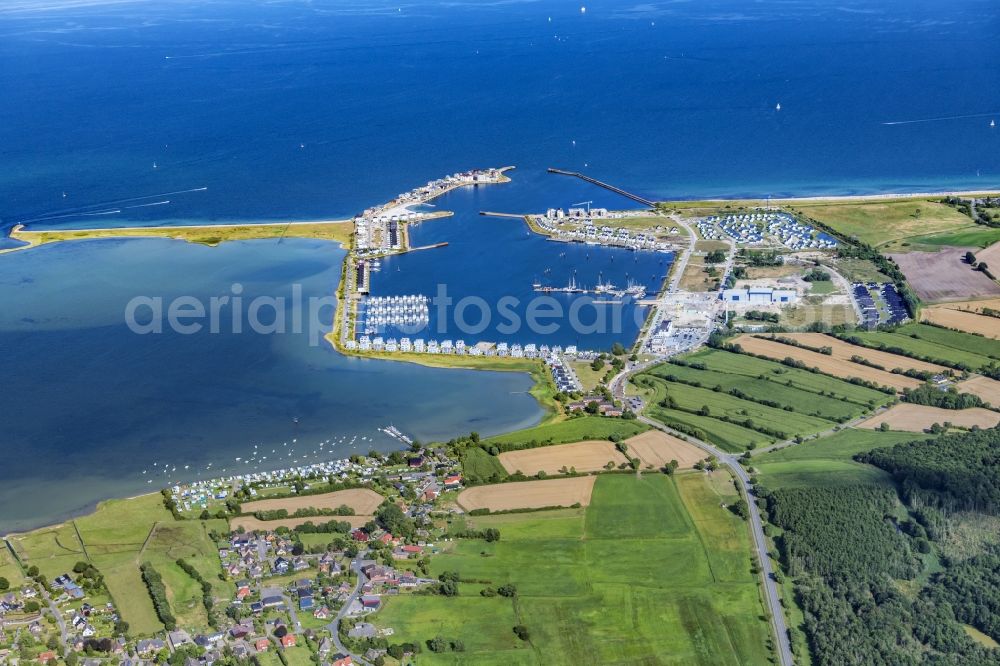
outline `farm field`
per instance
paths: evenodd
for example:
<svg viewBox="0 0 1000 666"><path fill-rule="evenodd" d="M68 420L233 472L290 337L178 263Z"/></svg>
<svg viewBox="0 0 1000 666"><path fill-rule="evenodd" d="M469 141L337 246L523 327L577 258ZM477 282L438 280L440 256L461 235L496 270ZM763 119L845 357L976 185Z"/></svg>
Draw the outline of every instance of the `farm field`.
<svg viewBox="0 0 1000 666"><path fill-rule="evenodd" d="M356 514L372 515L385 498L375 491L365 488L357 488L320 494L274 499L259 500L241 504L241 512L250 513L261 511L287 510L290 515L301 508L335 509L345 504L354 509Z"/></svg>
<svg viewBox="0 0 1000 666"><path fill-rule="evenodd" d="M519 450L502 453L498 456L500 464L510 473L518 471L530 476L542 470L547 474L560 474L562 469L590 472L604 470L610 461L616 467L629 462L611 441L585 441L574 443ZM639 458L643 464L657 469L676 459L680 468L690 468L696 462L704 458L705 454L695 446L660 431L651 430L623 441L631 456Z"/></svg>
<svg viewBox="0 0 1000 666"><path fill-rule="evenodd" d="M617 466L628 462L625 457L610 441L592 441L574 443L505 452L499 455L499 461L506 471L512 473L518 471L530 476L542 471L548 474L559 474L561 469L574 469L578 472L591 472L603 469L610 462Z"/></svg>
<svg viewBox="0 0 1000 666"><path fill-rule="evenodd" d="M684 382L696 382L708 389L719 387L725 392L736 390L748 395L760 396L802 414L809 414L830 420L849 419L861 414L868 407L847 401L841 396L829 396L807 391L794 385L790 386L785 384L785 374L762 374L755 376L737 375L670 364L651 369L649 373L667 380L672 376ZM687 357L690 361L695 357ZM839 381L834 379L830 383Z"/></svg>
<svg viewBox="0 0 1000 666"><path fill-rule="evenodd" d="M767 663L770 655L767 645L768 630L758 592L758 582L750 572L751 558L746 524L719 504L737 499L731 482L719 472L719 484L702 473L683 473L670 477L660 474L598 476L590 508L468 518L474 528L498 527L503 537L496 543L458 539L450 550L431 559L432 572L457 571L464 582L457 598L402 595L389 601L374 622L395 629L395 639L422 642L436 635L465 642L466 651L460 654L420 654L422 664L581 664L585 663L744 664ZM517 586L517 600L481 597L477 591L485 584L493 587L509 583ZM510 628L519 622L531 631L530 645L516 638Z"/></svg>
<svg viewBox="0 0 1000 666"><path fill-rule="evenodd" d="M889 255L898 265L913 289L922 300L928 302L953 301L1000 296L1000 286L982 272L975 270L963 261L966 250L959 248L948 247L932 253L924 252L914 252Z"/></svg>
<svg viewBox="0 0 1000 666"><path fill-rule="evenodd" d="M608 439L612 435L619 435L624 439L648 430L648 426L633 420L627 420L594 416L582 416L497 436L485 440L487 444L509 445L513 448L532 441L556 444L590 440Z"/></svg>
<svg viewBox="0 0 1000 666"><path fill-rule="evenodd" d="M962 393L969 393L977 396L987 403L993 406L1000 406L1000 381L994 380L983 376L979 376L954 384L958 391Z"/></svg>
<svg viewBox="0 0 1000 666"><path fill-rule="evenodd" d="M1000 298L984 299L944 303L929 306L923 309L930 310L949 309L967 311L981 313L984 308L990 308L996 310L1000 310Z"/></svg>
<svg viewBox="0 0 1000 666"><path fill-rule="evenodd" d="M1000 342L924 324L907 324L893 332L883 331L857 331L850 334L873 346L884 345L890 348L899 348L910 353L940 361L964 364L975 370L987 366L1000 358ZM1000 319L995 319L996 325L1000 329ZM967 315L975 317L979 315Z"/></svg>
<svg viewBox="0 0 1000 666"><path fill-rule="evenodd" d="M843 430L833 435L753 457L751 464L757 472L761 485L770 488L834 485L858 482L891 483L890 476L878 468L853 461L855 454L928 437L919 433L887 432L852 429Z"/></svg>
<svg viewBox="0 0 1000 666"><path fill-rule="evenodd" d="M976 260L979 262L984 262L991 266L1000 266L1000 241L993 243L987 248L975 253Z"/></svg>
<svg viewBox="0 0 1000 666"><path fill-rule="evenodd" d="M701 415L716 417L724 416L737 421L749 429L764 428L768 431L779 431L790 437L801 434L811 434L825 430L835 425L832 421L768 406L712 390L664 380L658 380L663 382L667 395L676 402L677 408L684 410L705 410L709 413ZM743 420L752 420L753 426L743 424Z"/></svg>
<svg viewBox="0 0 1000 666"><path fill-rule="evenodd" d="M749 335L743 335L731 341L749 353L761 355L777 360L791 358L823 373L844 379L856 378L901 390L907 388L916 388L923 384L920 380L857 364L834 359L834 357Z"/></svg>
<svg viewBox="0 0 1000 666"><path fill-rule="evenodd" d="M946 308L932 307L921 309L921 320L947 327L957 329L996 340L1000 338L1000 319L971 312Z"/></svg>
<svg viewBox="0 0 1000 666"><path fill-rule="evenodd" d="M746 381L764 377L769 384L766 388L769 392L775 390L774 384L795 389L801 400L812 400L814 396L804 395L799 392L823 395L839 401L846 401L871 408L885 403L888 399L884 393L829 376L789 367L777 362L717 349L705 348L684 357L686 361L699 363L705 365L707 370L726 376L741 377ZM796 403L790 401L788 404L795 407Z"/></svg>
<svg viewBox="0 0 1000 666"><path fill-rule="evenodd" d="M976 225L972 227L949 232L924 236L916 236L909 239L911 249L932 250L946 246L957 247L984 248L1000 240L1000 229L988 227L981 225Z"/></svg>
<svg viewBox="0 0 1000 666"><path fill-rule="evenodd" d="M876 429L884 423L894 430L901 430L911 432L922 432L936 423L941 424L949 422L955 426L967 429L976 426L983 428L991 428L1000 423L1000 413L980 408L974 408L959 410L952 410L929 406L906 403L899 403L883 413L872 417L858 424L857 428Z"/></svg>
<svg viewBox="0 0 1000 666"><path fill-rule="evenodd" d="M807 215L829 226L839 233L849 237L855 237L875 247L915 236L958 231L975 227L971 219L952 207L934 201L911 199L895 201L839 202L830 201L819 203L801 202L794 205Z"/></svg>
<svg viewBox="0 0 1000 666"><path fill-rule="evenodd" d="M562 506L567 507L577 504L588 506L596 476L582 476L569 478L516 482L472 487L461 492L457 499L458 504L467 511L486 509L493 511L502 511Z"/></svg>
<svg viewBox="0 0 1000 666"><path fill-rule="evenodd" d="M633 457L638 457L646 466L650 465L658 469L667 464L672 460L677 460L680 469L686 469L691 467L700 460L705 458L706 454L700 449L691 444L669 434L656 430L652 430L628 439L625 443Z"/></svg>
<svg viewBox="0 0 1000 666"><path fill-rule="evenodd" d="M669 426L683 425L700 431L701 436L695 435L730 452L736 452L772 443L774 439L763 434L740 426L728 423L715 419L674 409L669 409L655 405L647 408L646 413L653 418Z"/></svg>
<svg viewBox="0 0 1000 666"><path fill-rule="evenodd" d="M947 371L946 367L890 353L857 346L821 333L783 333L781 337L786 337L812 348L832 347L832 358L842 361L851 362L852 357L858 355L890 371L894 369L906 370L910 369L935 373Z"/></svg>

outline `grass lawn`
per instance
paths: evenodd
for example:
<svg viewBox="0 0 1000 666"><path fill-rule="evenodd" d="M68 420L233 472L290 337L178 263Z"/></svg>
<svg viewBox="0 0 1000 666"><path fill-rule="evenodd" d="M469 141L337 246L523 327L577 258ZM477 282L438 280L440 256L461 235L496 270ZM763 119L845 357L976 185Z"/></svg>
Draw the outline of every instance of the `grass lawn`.
<svg viewBox="0 0 1000 666"><path fill-rule="evenodd" d="M593 371L591 362L577 361L571 364L579 379L582 385L584 393L593 391L610 368L609 364L605 362L603 370Z"/></svg>
<svg viewBox="0 0 1000 666"><path fill-rule="evenodd" d="M849 428L830 436L753 457L752 464L757 471L762 485L773 488L794 486L831 485L853 482L891 483L890 476L878 468L853 461L852 457L858 453L919 439L927 439L927 435L913 433L873 431Z"/></svg>
<svg viewBox="0 0 1000 666"><path fill-rule="evenodd" d="M499 543L463 540L432 560L433 571L458 571L464 580L488 581L494 586L510 582L518 587L518 599L484 598L477 593L483 584L462 583L458 598L404 595L390 600L375 622L395 628L394 640L422 642L437 635L464 641L466 652L438 655L422 652L419 661L434 664L568 664L597 663L717 664L768 663L767 631L756 580L750 573L750 553L746 524L719 505L732 498L725 483L718 485L701 473L686 473L671 477L660 475L603 475L597 480L590 508L470 518L477 528L496 526L502 531ZM530 642L521 642L511 631L515 624L525 624L531 633Z"/></svg>
<svg viewBox="0 0 1000 666"><path fill-rule="evenodd" d="M906 200L883 200L834 202L830 201L818 203L806 202L799 203L795 207L807 215L826 224L842 235L849 237L856 237L872 245L877 246L912 237L955 231L973 226L971 219L950 206L929 200L910 199Z"/></svg>
<svg viewBox="0 0 1000 666"><path fill-rule="evenodd" d="M555 444L574 442L590 439L604 440L617 433L624 439L648 430L648 426L633 420L628 420L595 416L583 416L492 437L484 441L491 444L513 444L526 443L533 440Z"/></svg>

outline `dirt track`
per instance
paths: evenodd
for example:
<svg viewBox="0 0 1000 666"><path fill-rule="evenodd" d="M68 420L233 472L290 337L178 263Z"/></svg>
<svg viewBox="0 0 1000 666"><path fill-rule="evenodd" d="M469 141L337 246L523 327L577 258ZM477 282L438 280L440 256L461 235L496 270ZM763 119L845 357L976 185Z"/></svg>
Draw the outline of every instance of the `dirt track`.
<svg viewBox="0 0 1000 666"><path fill-rule="evenodd" d="M894 406L884 413L872 417L856 426L859 428L876 429L883 423L887 423L892 430L900 430L910 432L921 432L930 427L935 423L943 424L949 422L959 427L968 428L975 426L990 428L1000 423L1000 413L978 408L955 410L905 403L901 403Z"/></svg>
<svg viewBox="0 0 1000 666"><path fill-rule="evenodd" d="M915 252L889 255L898 265L913 289L921 299L928 302L966 300L971 298L1000 296L1000 286L983 273L974 269L964 261L965 248L945 248L936 252Z"/></svg>
<svg viewBox="0 0 1000 666"><path fill-rule="evenodd" d="M567 507L577 503L583 506L589 506L596 475L558 479L507 483L474 487L464 490L457 498L458 504L467 511L484 508L494 511L555 506Z"/></svg>
<svg viewBox="0 0 1000 666"><path fill-rule="evenodd" d="M358 515L372 515L375 510L385 499L381 494L366 488L359 488L328 493L278 499L267 499L254 501L242 504L241 509L243 513L253 513L259 511L270 511L284 509L292 514L299 508L335 509L343 505L353 508Z"/></svg>
<svg viewBox="0 0 1000 666"><path fill-rule="evenodd" d="M916 379L837 359L833 357L773 341L763 339L748 335L743 335L733 340L733 344L738 344L748 352L780 361L788 357L803 362L807 367L819 369L820 372L844 379L857 378L898 389L918 387L923 383Z"/></svg>

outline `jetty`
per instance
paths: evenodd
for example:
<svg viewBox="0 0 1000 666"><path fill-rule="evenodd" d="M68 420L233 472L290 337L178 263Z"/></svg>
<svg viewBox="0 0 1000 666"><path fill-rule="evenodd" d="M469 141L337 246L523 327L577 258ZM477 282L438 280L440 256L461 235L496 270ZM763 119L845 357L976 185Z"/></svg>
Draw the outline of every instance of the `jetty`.
<svg viewBox="0 0 1000 666"><path fill-rule="evenodd" d="M550 173L575 177L603 188L638 202L650 208L655 208L655 202L649 200L615 186L593 178L581 173L563 170L550 167L546 170Z"/></svg>

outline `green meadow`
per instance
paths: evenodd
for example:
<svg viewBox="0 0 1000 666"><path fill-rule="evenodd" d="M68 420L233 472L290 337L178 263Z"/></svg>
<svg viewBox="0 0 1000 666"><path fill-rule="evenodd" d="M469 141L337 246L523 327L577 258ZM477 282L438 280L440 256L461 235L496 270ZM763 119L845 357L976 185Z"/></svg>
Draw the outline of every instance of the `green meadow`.
<svg viewBox="0 0 1000 666"><path fill-rule="evenodd" d="M852 334L861 339L868 345L877 347L881 344L890 347L897 347L914 354L934 360L965 364L974 369L979 369L1000 359L1000 341L929 325L915 323L904 325L893 332L881 331L859 331Z"/></svg>
<svg viewBox="0 0 1000 666"><path fill-rule="evenodd" d="M762 378L773 384L778 384L810 393L828 396L838 400L845 400L863 406L873 408L888 401L888 397L881 392L852 384L830 376L784 366L780 363L717 349L704 349L683 357L687 362L704 364L706 369L719 373L750 378ZM808 400L812 399L808 396L804 396Z"/></svg>
<svg viewBox="0 0 1000 666"><path fill-rule="evenodd" d="M553 444L574 442L590 439L605 440L614 435L619 435L624 439L648 430L648 426L636 421L596 416L582 416L518 431L489 438L485 442L491 444L524 444L532 441L553 443Z"/></svg>
<svg viewBox="0 0 1000 666"><path fill-rule="evenodd" d="M856 462L852 459L855 454L919 439L927 439L929 435L900 432L886 432L848 428L830 436L753 457L751 463L757 474L761 485L771 488L840 485L858 482L891 483L891 477L879 468Z"/></svg>
<svg viewBox="0 0 1000 666"><path fill-rule="evenodd" d="M150 561L163 576L171 606L178 620L195 628L208 627L199 585L176 565L176 559L185 558L214 586L217 597L230 597L233 591L230 584L218 581L219 565L216 547L207 534L211 530L228 531L225 521L176 521L163 505L161 495L157 493L129 499L111 500L100 504L94 513L61 525L11 537L11 542L25 566L35 565L50 579L67 572L79 561L89 561L103 573L109 593L134 635L148 635L164 629L154 611L139 571L141 562Z"/></svg>
<svg viewBox="0 0 1000 666"><path fill-rule="evenodd" d="M704 474L654 475L603 475L597 479L591 504L588 508L468 518L476 528L495 527L501 531L501 541L457 540L447 551L431 559L433 572L456 571L462 579L458 598L405 595L390 600L375 622L395 630L394 640L423 643L436 636L464 642L464 653L420 653L421 664L565 664L600 663L714 664L767 663L770 656L768 630L755 576L750 573L751 559L746 523L720 505L738 497L728 477L719 471L720 484ZM517 598L483 597L478 590L510 583L517 587ZM517 623L529 628L529 640L523 642L511 630Z"/></svg>

